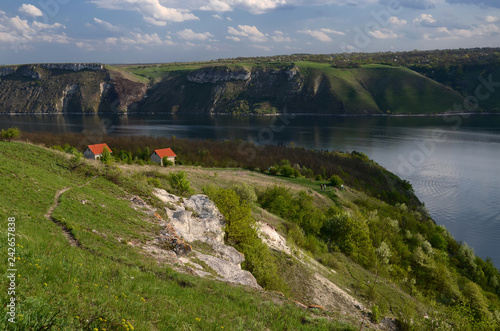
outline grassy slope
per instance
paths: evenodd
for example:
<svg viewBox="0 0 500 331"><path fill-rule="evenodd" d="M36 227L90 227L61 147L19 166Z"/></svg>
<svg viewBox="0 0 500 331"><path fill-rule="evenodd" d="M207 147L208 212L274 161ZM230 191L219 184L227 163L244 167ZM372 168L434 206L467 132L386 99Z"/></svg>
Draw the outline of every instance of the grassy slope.
<svg viewBox="0 0 500 331"><path fill-rule="evenodd" d="M138 330L237 329L330 329L331 325L326 318L312 316L271 293L251 291L243 288L180 274L145 257L138 248L125 243L144 241L158 230L156 226L130 207L127 201L130 195L122 189L103 178L80 177L67 169L67 158L63 155L31 145L0 142L0 194L2 198L0 212L3 222L0 245L5 253L7 240L5 220L9 217L16 217L16 251L18 275L16 280L17 322L15 326L7 323L5 311L8 297L1 296L2 313L0 328L23 330L56 327L71 330L99 328L100 329L129 330L131 324ZM70 246L59 226L43 217L53 203L56 192L64 188L71 188L61 195L59 206L54 210L53 217L67 226L81 243L81 247ZM7 277L1 277L2 288L7 288ZM106 234L106 238L92 230Z"/></svg>

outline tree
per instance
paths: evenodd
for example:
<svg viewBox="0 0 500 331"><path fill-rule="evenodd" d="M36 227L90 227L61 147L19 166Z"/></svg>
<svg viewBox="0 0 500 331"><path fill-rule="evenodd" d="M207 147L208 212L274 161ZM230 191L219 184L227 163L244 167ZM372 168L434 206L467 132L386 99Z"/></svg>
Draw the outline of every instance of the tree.
<svg viewBox="0 0 500 331"><path fill-rule="evenodd" d="M168 157L163 157L162 159L162 163L165 167L169 166L173 166L174 164L170 159L169 161Z"/></svg>
<svg viewBox="0 0 500 331"><path fill-rule="evenodd" d="M74 152L72 157L70 158L69 165L71 170L74 170L81 166L84 162L84 158L83 154L77 151L75 152Z"/></svg>
<svg viewBox="0 0 500 331"><path fill-rule="evenodd" d="M171 173L168 178L170 184L176 193L183 195L191 192L190 183L184 171L178 171L180 172Z"/></svg>
<svg viewBox="0 0 500 331"><path fill-rule="evenodd" d="M337 187L343 184L344 183L342 179L337 175L332 175L329 180L331 186Z"/></svg>
<svg viewBox="0 0 500 331"><path fill-rule="evenodd" d="M257 280L260 285L267 289L282 290L286 288L279 274L275 259L268 248L259 238L257 234L255 221L251 215L251 207L249 203L243 199L232 189L225 189L212 186L204 186L203 190L215 204L226 220L225 232L225 242L232 246L245 255L245 260L242 265L244 269L251 272Z"/></svg>
<svg viewBox="0 0 500 331"><path fill-rule="evenodd" d="M4 140L6 140L10 142L13 138L15 138L19 136L21 132L20 131L17 127L12 127L4 131L3 129L0 133L0 134Z"/></svg>
<svg viewBox="0 0 500 331"><path fill-rule="evenodd" d="M100 161L105 164L110 164L112 160L111 152L108 148L104 147L103 150L103 152L100 157Z"/></svg>

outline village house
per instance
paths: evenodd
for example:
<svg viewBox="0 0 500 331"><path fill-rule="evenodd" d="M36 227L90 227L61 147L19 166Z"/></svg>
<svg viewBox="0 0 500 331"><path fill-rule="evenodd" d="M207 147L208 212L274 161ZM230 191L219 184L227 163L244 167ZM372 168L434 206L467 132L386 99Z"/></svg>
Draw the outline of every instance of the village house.
<svg viewBox="0 0 500 331"><path fill-rule="evenodd" d="M113 152L112 151L106 143L100 143L102 144L88 145L88 146L86 150L84 152L84 157L88 159L99 159L104 151L104 147L108 149L111 154Z"/></svg>
<svg viewBox="0 0 500 331"><path fill-rule="evenodd" d="M163 158L167 156L167 160L173 162L174 166L175 164L175 159L176 155L172 150L171 148L165 148L163 149L158 149L153 152L150 157L151 161L158 163L163 166Z"/></svg>

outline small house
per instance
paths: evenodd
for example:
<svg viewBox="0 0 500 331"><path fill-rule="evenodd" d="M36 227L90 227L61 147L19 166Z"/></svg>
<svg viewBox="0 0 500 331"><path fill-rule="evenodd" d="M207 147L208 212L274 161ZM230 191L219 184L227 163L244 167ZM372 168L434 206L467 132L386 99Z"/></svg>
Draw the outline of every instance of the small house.
<svg viewBox="0 0 500 331"><path fill-rule="evenodd" d="M150 157L151 161L158 163L163 166L163 158L167 156L168 161L172 161L174 165L175 164L175 160L176 154L173 152L171 148L166 148L162 149L158 149L153 152Z"/></svg>
<svg viewBox="0 0 500 331"><path fill-rule="evenodd" d="M109 147L106 143L100 143L102 144L88 145L88 146L86 150L84 152L84 157L88 159L99 159L102 155L104 148L106 148L112 153L111 149Z"/></svg>

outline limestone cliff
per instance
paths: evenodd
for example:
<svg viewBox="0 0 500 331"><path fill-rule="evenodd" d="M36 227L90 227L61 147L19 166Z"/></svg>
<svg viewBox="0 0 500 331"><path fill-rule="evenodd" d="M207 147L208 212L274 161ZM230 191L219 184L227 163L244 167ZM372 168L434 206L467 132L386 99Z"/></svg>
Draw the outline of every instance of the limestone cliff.
<svg viewBox="0 0 500 331"><path fill-rule="evenodd" d="M109 112L122 113L136 108L136 103L142 100L146 93L147 85L123 78L120 74L110 73L102 64L88 63L68 63L64 64L41 64L0 67L0 113L23 113L27 114L36 113L86 113Z"/></svg>
<svg viewBox="0 0 500 331"><path fill-rule="evenodd" d="M339 69L323 64L301 62L297 64L293 63L238 63L229 65L211 64L186 67L181 65L123 66L106 66L90 63L40 64L0 67L0 113L136 113L261 114L286 113L305 114L365 114L447 112L455 104L467 104L466 100L455 91L410 70L396 67L372 67Z"/></svg>

